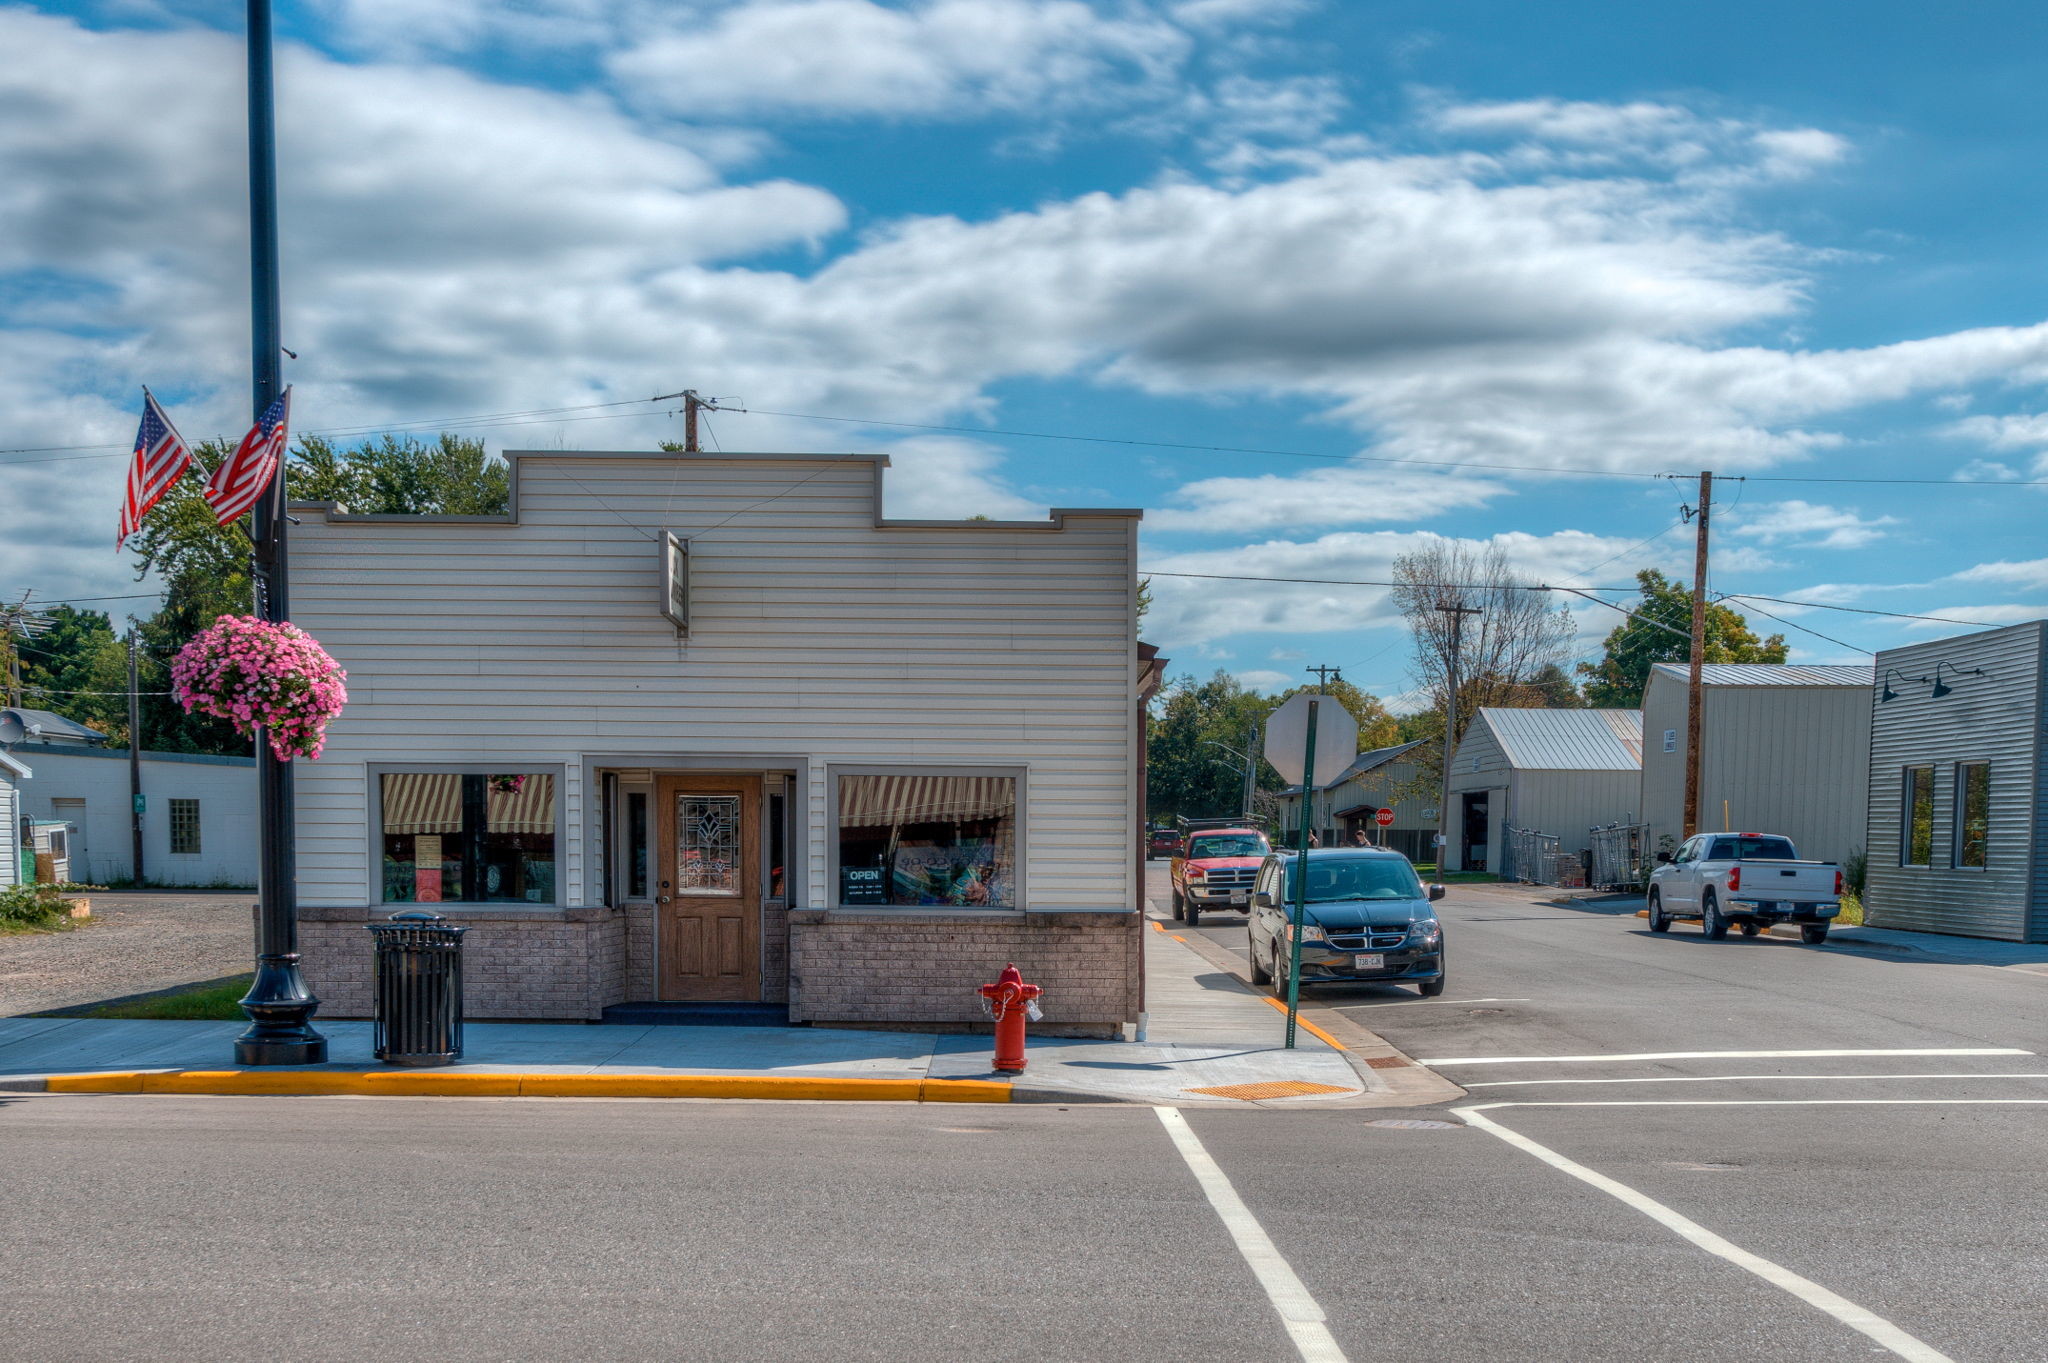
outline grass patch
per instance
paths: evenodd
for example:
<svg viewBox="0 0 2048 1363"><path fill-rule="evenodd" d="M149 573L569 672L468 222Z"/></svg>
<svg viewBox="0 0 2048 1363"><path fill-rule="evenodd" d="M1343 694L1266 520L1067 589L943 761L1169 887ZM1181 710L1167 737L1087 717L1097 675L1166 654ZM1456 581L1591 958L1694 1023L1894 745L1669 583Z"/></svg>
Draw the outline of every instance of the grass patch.
<svg viewBox="0 0 2048 1363"><path fill-rule="evenodd" d="M16 935L26 933L70 931L77 923L70 916L70 905L66 896L81 890L81 886L37 883L13 886L0 891L0 934Z"/></svg>
<svg viewBox="0 0 2048 1363"><path fill-rule="evenodd" d="M107 1019L241 1021L246 1017L238 1002L246 996L254 978L252 973L227 980L69 1013L69 1016Z"/></svg>
<svg viewBox="0 0 2048 1363"><path fill-rule="evenodd" d="M1417 863L1414 868L1419 876L1426 881L1438 881L1442 883L1498 883L1500 878L1493 873L1478 871L1465 871L1447 872L1439 875L1435 864L1425 863Z"/></svg>

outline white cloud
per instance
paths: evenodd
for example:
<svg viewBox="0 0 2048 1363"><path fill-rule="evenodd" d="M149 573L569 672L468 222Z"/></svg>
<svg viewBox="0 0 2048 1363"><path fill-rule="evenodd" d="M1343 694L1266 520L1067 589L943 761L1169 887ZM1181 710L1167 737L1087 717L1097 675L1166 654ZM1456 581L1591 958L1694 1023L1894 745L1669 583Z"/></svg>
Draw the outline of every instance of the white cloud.
<svg viewBox="0 0 2048 1363"><path fill-rule="evenodd" d="M2019 480L2024 476L2022 471L2006 464L1991 460L1978 459L1972 460L1956 469L1952 475L1954 482L2007 482Z"/></svg>
<svg viewBox="0 0 2048 1363"><path fill-rule="evenodd" d="M1337 532L1309 541L1274 540L1231 548L1144 556L1143 570L1152 574L1154 602L1146 633L1169 649L1239 634L1274 633L1314 634L1398 627L1403 623L1385 587L1353 584L1390 581L1395 558L1444 539L1428 532ZM1500 544L1514 568L1532 582L1574 581L1585 566L1627 551L1634 541L1572 530L1540 536L1510 531L1472 544ZM1569 601L1588 633L1605 634L1620 617L1574 598ZM1211 577L1172 577L1171 573L1206 574ZM1315 579L1308 582L1245 579Z"/></svg>
<svg viewBox="0 0 2048 1363"><path fill-rule="evenodd" d="M1186 483L1173 494L1175 504L1148 514L1148 529L1251 533L1273 530L1393 521L1413 521L1478 506L1509 492L1505 484L1381 465L1350 465L1316 469L1297 475L1223 476Z"/></svg>
<svg viewBox="0 0 2048 1363"><path fill-rule="evenodd" d="M797 114L925 117L983 110L1042 111L1050 104L1105 105L1136 92L1161 92L1188 56L1187 33L1139 9L1115 18L1074 0L931 0L898 9L862 0L756 0L706 16L694 15L608 59L608 69L644 103L694 117Z"/></svg>
<svg viewBox="0 0 2048 1363"><path fill-rule="evenodd" d="M1807 548L1860 548L1885 537L1884 528L1899 523L1896 517L1882 516L1866 519L1849 510L1792 499L1740 514L1733 533L1769 544L1792 542Z"/></svg>
<svg viewBox="0 0 2048 1363"><path fill-rule="evenodd" d="M975 441L945 437L921 437L890 444L891 466L884 478L885 514L894 518L955 520L983 514L995 519L1044 519L1048 511L1043 503L1033 503L1017 495L997 473L1002 452Z"/></svg>
<svg viewBox="0 0 2048 1363"><path fill-rule="evenodd" d="M1962 438L1978 441L1994 449L2007 450L2032 450L2048 448L2048 413L2028 413L1993 416L1983 415L1968 417L1950 426L1950 433Z"/></svg>
<svg viewBox="0 0 2048 1363"><path fill-rule="evenodd" d="M1994 627L2048 618L2048 606L2017 604L1981 604L1936 607L1915 614L1943 617L1940 621L1919 619L1900 622L1902 628L1915 633L1952 633L1966 632L1974 627Z"/></svg>
<svg viewBox="0 0 2048 1363"><path fill-rule="evenodd" d="M1991 583L2026 590L2048 588L2048 558L2021 561L1997 561L1977 565L1950 575L1945 581Z"/></svg>
<svg viewBox="0 0 2048 1363"><path fill-rule="evenodd" d="M1288 673L1270 670L1250 670L1234 674L1237 681L1247 689L1269 695L1285 689L1297 683L1298 678Z"/></svg>

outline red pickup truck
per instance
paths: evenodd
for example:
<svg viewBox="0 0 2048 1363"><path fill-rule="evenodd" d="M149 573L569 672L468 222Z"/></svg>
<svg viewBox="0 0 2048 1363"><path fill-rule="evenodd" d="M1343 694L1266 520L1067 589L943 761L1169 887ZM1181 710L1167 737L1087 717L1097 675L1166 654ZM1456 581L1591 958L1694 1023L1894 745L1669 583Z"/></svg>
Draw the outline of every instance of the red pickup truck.
<svg viewBox="0 0 2048 1363"><path fill-rule="evenodd" d="M1259 868L1272 849L1265 834L1252 827L1227 827L1191 831L1171 861L1172 916L1196 927L1205 908L1229 908L1246 915L1249 911L1252 886Z"/></svg>

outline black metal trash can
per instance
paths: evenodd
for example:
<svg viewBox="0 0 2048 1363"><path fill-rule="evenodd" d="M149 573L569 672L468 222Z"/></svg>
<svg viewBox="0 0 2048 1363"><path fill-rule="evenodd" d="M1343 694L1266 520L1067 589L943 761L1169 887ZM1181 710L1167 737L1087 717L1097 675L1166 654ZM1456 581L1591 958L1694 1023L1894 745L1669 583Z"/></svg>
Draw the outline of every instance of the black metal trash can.
<svg viewBox="0 0 2048 1363"><path fill-rule="evenodd" d="M374 1055L387 1064L412 1067L444 1066L462 1058L462 936L467 930L435 914L415 911L396 914L388 922L369 925L375 952Z"/></svg>

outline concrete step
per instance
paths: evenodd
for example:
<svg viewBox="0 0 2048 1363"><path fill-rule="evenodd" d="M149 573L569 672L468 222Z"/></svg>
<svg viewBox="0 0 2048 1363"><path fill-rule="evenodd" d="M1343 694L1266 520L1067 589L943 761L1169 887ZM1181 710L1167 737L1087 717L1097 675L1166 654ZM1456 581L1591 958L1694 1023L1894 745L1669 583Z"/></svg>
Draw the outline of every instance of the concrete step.
<svg viewBox="0 0 2048 1363"><path fill-rule="evenodd" d="M697 1026L765 1027L787 1027L789 1023L788 1008L783 1004L756 1002L639 1002L614 1005L603 1010L602 1021L607 1024Z"/></svg>

